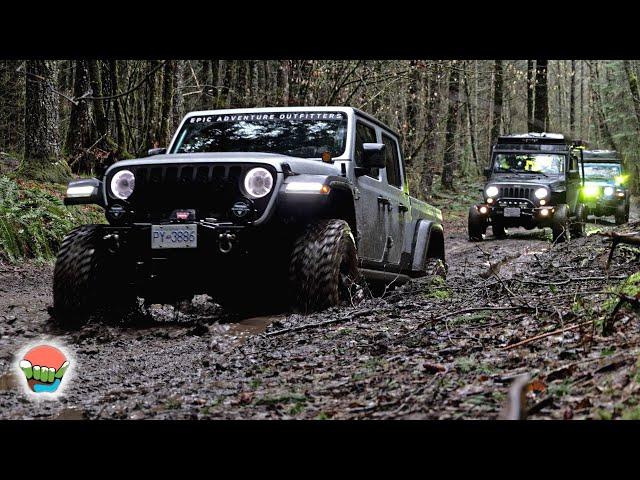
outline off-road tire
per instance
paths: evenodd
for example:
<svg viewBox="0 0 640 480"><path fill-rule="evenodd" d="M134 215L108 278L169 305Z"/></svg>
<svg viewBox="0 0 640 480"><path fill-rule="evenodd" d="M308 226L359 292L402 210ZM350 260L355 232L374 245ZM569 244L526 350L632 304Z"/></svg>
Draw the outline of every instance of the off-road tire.
<svg viewBox="0 0 640 480"><path fill-rule="evenodd" d="M345 220L332 219L318 221L307 226L294 242L290 260L289 277L293 307L304 314L350 302L360 280L358 269L357 252L354 237L348 224Z"/></svg>
<svg viewBox="0 0 640 480"><path fill-rule="evenodd" d="M54 302L52 314L54 321L62 327L76 328L84 324L93 315L98 313L111 319L124 314L135 306L136 296L133 290L120 278L115 278L120 263L109 254L108 245L103 239L105 234L101 225L86 225L73 230L63 240L57 258L54 270L53 291Z"/></svg>
<svg viewBox="0 0 640 480"><path fill-rule="evenodd" d="M572 238L579 238L585 236L586 225L585 225L587 217L586 211L586 207L582 204L578 204L576 208L575 215L575 220L570 223L570 232Z"/></svg>
<svg viewBox="0 0 640 480"><path fill-rule="evenodd" d="M469 210L468 221L468 235L470 241L483 241L483 236L486 231L486 221L480 214L477 210L475 206L471 206Z"/></svg>
<svg viewBox="0 0 640 480"><path fill-rule="evenodd" d="M498 223L492 223L492 231L495 238L501 239L506 237L506 230L505 228L502 224Z"/></svg>
<svg viewBox="0 0 640 480"><path fill-rule="evenodd" d="M627 208L626 204L622 203L624 204L619 205L616 207L615 216L615 224L617 225L621 225L628 222L629 220L629 211Z"/></svg>
<svg viewBox="0 0 640 480"><path fill-rule="evenodd" d="M561 204L556 207L551 227L552 228L553 240L554 243L561 243L570 239L570 225L568 213L568 205L564 204Z"/></svg>

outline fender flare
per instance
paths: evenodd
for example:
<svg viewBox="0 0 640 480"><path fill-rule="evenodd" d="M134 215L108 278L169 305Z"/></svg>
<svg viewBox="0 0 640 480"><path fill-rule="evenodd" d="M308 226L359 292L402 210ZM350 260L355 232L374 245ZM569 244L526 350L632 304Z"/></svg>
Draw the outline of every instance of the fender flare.
<svg viewBox="0 0 640 480"><path fill-rule="evenodd" d="M429 220L419 220L415 229L412 247L412 261L411 270L415 272L422 271L424 266L424 262L428 255L431 256L445 260L444 240L443 227L439 224Z"/></svg>

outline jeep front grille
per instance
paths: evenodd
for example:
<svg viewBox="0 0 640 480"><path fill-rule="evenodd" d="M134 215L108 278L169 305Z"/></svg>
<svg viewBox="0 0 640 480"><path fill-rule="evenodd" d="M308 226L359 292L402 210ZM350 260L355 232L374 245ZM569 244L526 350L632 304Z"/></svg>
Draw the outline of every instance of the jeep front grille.
<svg viewBox="0 0 640 480"><path fill-rule="evenodd" d="M520 198L524 199L531 200L531 196L533 192L533 188L511 187L500 187L499 192L499 198Z"/></svg>
<svg viewBox="0 0 640 480"><path fill-rule="evenodd" d="M196 209L197 219L214 218L221 220L230 220L231 207L237 200L245 198L241 186L245 174L251 169L258 166L267 168L276 179L276 172L271 166L262 164L194 163L181 163L177 164L125 166L135 174L135 190L127 202L120 202L112 198L112 202L127 204L135 213L136 221L151 221L167 219L172 210L183 208ZM266 196L252 201L259 217L263 213L274 191ZM107 186L114 173L114 170L107 180Z"/></svg>

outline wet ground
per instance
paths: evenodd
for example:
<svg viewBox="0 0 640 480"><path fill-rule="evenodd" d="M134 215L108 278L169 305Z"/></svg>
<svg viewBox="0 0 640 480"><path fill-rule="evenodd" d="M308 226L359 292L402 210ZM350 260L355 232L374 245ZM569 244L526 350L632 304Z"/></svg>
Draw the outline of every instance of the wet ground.
<svg viewBox="0 0 640 480"><path fill-rule="evenodd" d="M530 418L635 418L640 412L635 399L640 388L640 372L636 372L640 341L637 312L622 307L614 316L607 314L609 289L638 268L638 250L619 246L608 271L605 266L611 242L596 232L615 228L609 221L589 224L590 236L564 244L552 245L550 231L513 230L504 241L489 237L481 243L468 243L462 215L446 224L446 241L449 270L446 282L430 276L356 305L307 316L278 315L232 321L204 296L177 311L172 306L156 307L153 322L112 325L94 322L75 332L61 332L52 326L47 310L51 303L51 264L0 265L0 418L96 419L198 418L418 418L493 418L519 414L509 405L517 392ZM66 380L64 393L59 399L35 402L23 392L16 370L16 354L28 344L50 340L65 347L71 353L73 373ZM514 385L521 374L528 376L516 393ZM601 327L602 321L611 326L605 336ZM640 229L633 222L626 230Z"/></svg>

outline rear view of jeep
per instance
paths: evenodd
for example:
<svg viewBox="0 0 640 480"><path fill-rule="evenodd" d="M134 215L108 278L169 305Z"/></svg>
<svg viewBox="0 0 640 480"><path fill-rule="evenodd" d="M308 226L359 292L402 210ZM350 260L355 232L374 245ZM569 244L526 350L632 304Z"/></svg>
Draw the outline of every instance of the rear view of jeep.
<svg viewBox="0 0 640 480"><path fill-rule="evenodd" d="M616 225L624 224L629 221L630 199L627 184L627 176L621 159L618 153L612 150L585 150L583 154L584 160L585 184L582 193L582 200L587 208L587 214L597 217L614 216Z"/></svg>
<svg viewBox="0 0 640 480"><path fill-rule="evenodd" d="M482 241L489 226L496 238L505 237L508 228L522 227L528 230L548 227L552 229L554 243L567 240L570 235L578 237L583 235L586 210L580 199L582 180L580 151L571 147L563 135L548 133L528 133L500 136L493 148L490 167L485 170L487 182L483 190L483 202L470 207L468 221L468 232L470 241Z"/></svg>

